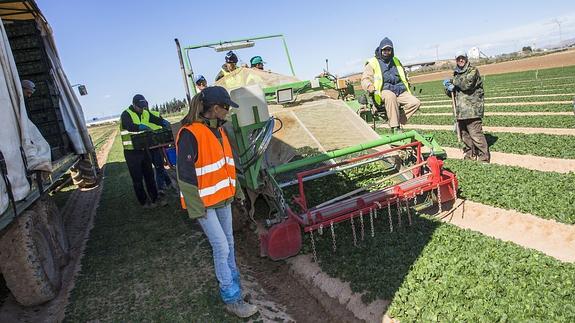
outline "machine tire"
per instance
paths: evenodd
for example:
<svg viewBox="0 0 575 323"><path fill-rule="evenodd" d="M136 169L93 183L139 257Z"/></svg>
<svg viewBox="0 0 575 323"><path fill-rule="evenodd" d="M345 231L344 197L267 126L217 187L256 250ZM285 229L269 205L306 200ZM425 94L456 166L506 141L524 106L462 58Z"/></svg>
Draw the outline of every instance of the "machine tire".
<svg viewBox="0 0 575 323"><path fill-rule="evenodd" d="M41 200L36 203L34 209L40 216L42 220L48 229L51 237L54 248L54 256L57 257L60 267L65 266L69 261L69 250L70 246L68 237L64 223L65 223L63 217L54 201L50 197L46 196Z"/></svg>
<svg viewBox="0 0 575 323"><path fill-rule="evenodd" d="M61 283L61 274L59 266L53 256L53 247L48 229L38 213L32 210L27 210L17 217L0 239L0 268L8 287L17 301L24 306L31 306L41 304L54 298L58 293Z"/></svg>
<svg viewBox="0 0 575 323"><path fill-rule="evenodd" d="M98 183L98 178L90 161L85 159L80 161L70 169L71 176L74 184L81 188L90 188L96 186Z"/></svg>

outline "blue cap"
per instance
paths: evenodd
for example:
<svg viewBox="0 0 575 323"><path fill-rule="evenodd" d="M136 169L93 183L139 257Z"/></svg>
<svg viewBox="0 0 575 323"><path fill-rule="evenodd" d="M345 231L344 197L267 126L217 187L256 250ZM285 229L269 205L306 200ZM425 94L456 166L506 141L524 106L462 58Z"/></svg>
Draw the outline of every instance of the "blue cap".
<svg viewBox="0 0 575 323"><path fill-rule="evenodd" d="M238 58L234 52L232 51L230 51L226 54L225 59L226 63L236 63L238 62Z"/></svg>
<svg viewBox="0 0 575 323"><path fill-rule="evenodd" d="M202 98L204 105L210 106L216 104L226 104L232 107L238 108L239 105L232 101L226 89L220 86L211 86L207 87L201 91Z"/></svg>
<svg viewBox="0 0 575 323"><path fill-rule="evenodd" d="M194 75L193 80L195 84L196 84L201 81L205 81L207 84L207 82L204 76L197 74L199 75Z"/></svg>
<svg viewBox="0 0 575 323"><path fill-rule="evenodd" d="M140 94L136 94L133 98L133 102L132 100L133 105L134 105L140 108L146 108L148 107L148 103L144 96Z"/></svg>

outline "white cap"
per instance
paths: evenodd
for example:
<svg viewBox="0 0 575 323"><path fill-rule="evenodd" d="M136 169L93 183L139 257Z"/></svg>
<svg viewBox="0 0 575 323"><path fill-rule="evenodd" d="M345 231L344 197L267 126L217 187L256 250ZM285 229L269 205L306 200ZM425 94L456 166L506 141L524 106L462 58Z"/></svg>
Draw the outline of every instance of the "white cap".
<svg viewBox="0 0 575 323"><path fill-rule="evenodd" d="M34 82L33 82L29 80L22 80L21 83L22 88L33 90L35 90L35 86Z"/></svg>

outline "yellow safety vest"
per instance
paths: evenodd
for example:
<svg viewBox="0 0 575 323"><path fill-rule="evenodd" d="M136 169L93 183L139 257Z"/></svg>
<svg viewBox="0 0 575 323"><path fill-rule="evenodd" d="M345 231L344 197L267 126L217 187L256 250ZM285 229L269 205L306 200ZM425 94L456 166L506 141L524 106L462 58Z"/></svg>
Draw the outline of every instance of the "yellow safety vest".
<svg viewBox="0 0 575 323"><path fill-rule="evenodd" d="M151 129L154 130L158 130L164 128L160 125L158 125L153 123L149 121L149 115L148 118L145 123L143 122L146 125ZM157 117L160 117L160 115L159 111L157 111L149 110L149 113Z"/></svg>
<svg viewBox="0 0 575 323"><path fill-rule="evenodd" d="M134 150L132 143L132 135L141 133L141 131L135 132L131 132L123 128L122 122L120 120L120 131L122 143L124 150ZM129 108L124 111L127 111L131 118L133 123L136 125L144 124L147 125L149 124L149 114L148 110L144 109L141 115L141 118L133 111Z"/></svg>
<svg viewBox="0 0 575 323"><path fill-rule="evenodd" d="M373 57L368 60L366 64L368 64L373 68L374 72L374 84L375 90L374 97L377 104L381 104L382 101L381 94L380 94L383 88L384 83L383 74L377 57ZM405 86L409 94L411 94L411 92L406 76L404 69L400 61L394 55L393 60L394 64L397 68L400 79Z"/></svg>

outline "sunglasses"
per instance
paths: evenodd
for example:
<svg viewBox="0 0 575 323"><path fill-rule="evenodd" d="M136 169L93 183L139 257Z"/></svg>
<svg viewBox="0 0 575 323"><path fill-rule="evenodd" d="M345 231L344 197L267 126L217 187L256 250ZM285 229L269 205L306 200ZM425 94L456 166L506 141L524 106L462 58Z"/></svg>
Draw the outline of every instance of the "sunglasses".
<svg viewBox="0 0 575 323"><path fill-rule="evenodd" d="M230 106L227 104L220 103L218 104L217 105L217 106L226 110L227 111L231 110L230 109Z"/></svg>

